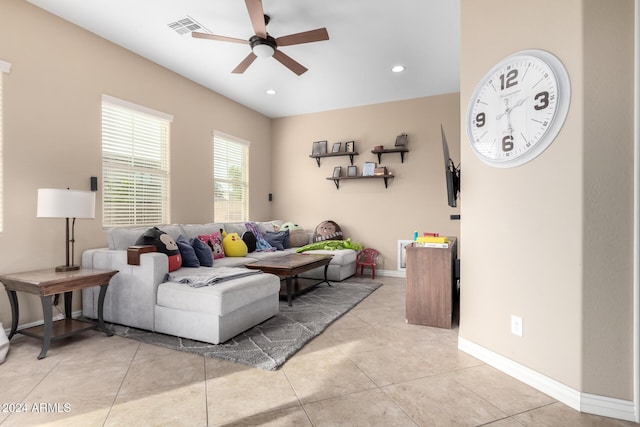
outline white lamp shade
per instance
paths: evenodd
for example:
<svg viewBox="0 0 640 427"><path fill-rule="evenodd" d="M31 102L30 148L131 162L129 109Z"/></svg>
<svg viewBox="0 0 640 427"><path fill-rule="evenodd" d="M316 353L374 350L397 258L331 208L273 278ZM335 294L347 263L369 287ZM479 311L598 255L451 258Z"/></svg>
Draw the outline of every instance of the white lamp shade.
<svg viewBox="0 0 640 427"><path fill-rule="evenodd" d="M60 218L95 218L95 192L64 189L38 189L37 212L37 217Z"/></svg>

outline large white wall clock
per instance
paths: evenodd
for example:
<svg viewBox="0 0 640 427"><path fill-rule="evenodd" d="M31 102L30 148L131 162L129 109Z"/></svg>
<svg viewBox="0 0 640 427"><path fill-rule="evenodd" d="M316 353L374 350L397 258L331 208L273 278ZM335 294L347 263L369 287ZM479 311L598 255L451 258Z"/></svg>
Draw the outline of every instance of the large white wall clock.
<svg viewBox="0 0 640 427"><path fill-rule="evenodd" d="M511 167L520 165L533 159L544 151L556 137L565 120L570 105L570 82L568 74L560 60L548 52L540 50L524 50L508 56L496 64L481 80L475 90L468 106L466 123L469 142L475 154L484 162L494 167Z"/></svg>

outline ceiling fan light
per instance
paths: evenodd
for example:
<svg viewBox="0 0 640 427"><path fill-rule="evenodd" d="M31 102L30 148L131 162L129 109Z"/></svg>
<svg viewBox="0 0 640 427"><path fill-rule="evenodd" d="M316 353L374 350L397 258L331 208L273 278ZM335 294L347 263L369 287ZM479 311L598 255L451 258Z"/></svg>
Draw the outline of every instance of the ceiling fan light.
<svg viewBox="0 0 640 427"><path fill-rule="evenodd" d="M391 71L395 73L399 73L405 70L405 67L401 65L397 65L392 67Z"/></svg>
<svg viewBox="0 0 640 427"><path fill-rule="evenodd" d="M253 47L253 52L257 57L264 58L272 57L275 52L274 48L267 44L258 44L254 46Z"/></svg>

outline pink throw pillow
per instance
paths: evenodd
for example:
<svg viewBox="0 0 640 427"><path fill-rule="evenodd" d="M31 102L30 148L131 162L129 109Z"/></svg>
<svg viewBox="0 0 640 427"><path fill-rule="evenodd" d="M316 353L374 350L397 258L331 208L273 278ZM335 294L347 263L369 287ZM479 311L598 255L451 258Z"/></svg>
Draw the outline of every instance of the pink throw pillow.
<svg viewBox="0 0 640 427"><path fill-rule="evenodd" d="M209 235L199 235L198 239L206 243L211 249L213 254L213 258L216 259L222 258L225 256L222 244L222 238L220 232L215 232Z"/></svg>

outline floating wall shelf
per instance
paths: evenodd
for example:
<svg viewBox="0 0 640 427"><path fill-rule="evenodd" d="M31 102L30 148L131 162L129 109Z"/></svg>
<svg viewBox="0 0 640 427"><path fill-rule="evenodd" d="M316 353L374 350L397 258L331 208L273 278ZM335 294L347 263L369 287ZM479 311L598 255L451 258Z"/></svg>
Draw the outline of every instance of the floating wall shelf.
<svg viewBox="0 0 640 427"><path fill-rule="evenodd" d="M364 179L372 179L379 178L384 179L385 188L388 188L388 178L394 178L394 175L390 174L384 175L361 176L330 177L325 179L329 180L333 180L335 184L337 189L339 189L340 182L341 180Z"/></svg>
<svg viewBox="0 0 640 427"><path fill-rule="evenodd" d="M376 154L377 154L378 158L378 163L381 163L381 160L382 154L391 153L400 153L401 157L401 163L405 162L404 161L404 153L408 152L409 150L408 148L404 147L400 148L380 149L376 150L376 149L371 150L371 153Z"/></svg>
<svg viewBox="0 0 640 427"><path fill-rule="evenodd" d="M315 158L317 163L318 167L320 167L320 159L324 157L332 157L345 156L349 156L351 165L353 165L353 160L354 156L360 154L356 152L340 152L336 153L313 154L308 157Z"/></svg>

